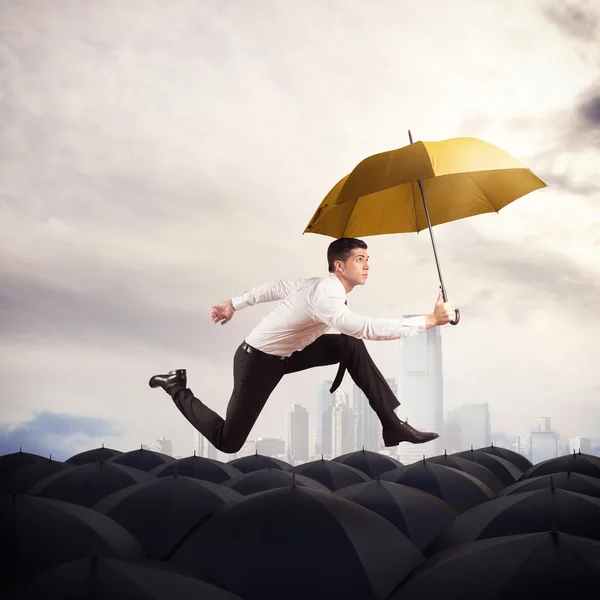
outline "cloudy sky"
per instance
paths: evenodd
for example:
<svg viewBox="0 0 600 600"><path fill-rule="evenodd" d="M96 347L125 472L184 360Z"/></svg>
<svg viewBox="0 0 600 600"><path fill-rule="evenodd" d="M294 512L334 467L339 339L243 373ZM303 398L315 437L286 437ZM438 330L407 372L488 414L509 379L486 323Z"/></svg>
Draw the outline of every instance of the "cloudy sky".
<svg viewBox="0 0 600 600"><path fill-rule="evenodd" d="M600 11L599 2L496 0L303 0L92 0L0 0L0 452L23 449L69 453L103 443L126 451L165 435L173 440L175 454L192 453L192 429L162 391L147 388L150 374L186 367L191 388L222 414L230 395L232 353L269 306L245 309L223 328L208 321L211 304L270 279L326 274L325 250L331 238L301 234L318 204L335 183L367 155L406 145L408 128L415 139L434 140L470 135L495 143L523 161L550 185L500 212L436 227L436 239L449 296L462 312L460 326L443 328L445 409L469 402L489 401L493 430L515 433L548 414L562 435L600 435L600 378L596 372L600 318L600 185L595 177L600 158ZM429 312L437 295L437 274L427 233L370 237L371 281L350 295L352 309L374 317ZM283 436L285 411L294 401L314 410L316 384L336 372L330 367L287 377L272 396L250 436ZM386 376L398 375L398 343L378 342L368 346Z"/></svg>

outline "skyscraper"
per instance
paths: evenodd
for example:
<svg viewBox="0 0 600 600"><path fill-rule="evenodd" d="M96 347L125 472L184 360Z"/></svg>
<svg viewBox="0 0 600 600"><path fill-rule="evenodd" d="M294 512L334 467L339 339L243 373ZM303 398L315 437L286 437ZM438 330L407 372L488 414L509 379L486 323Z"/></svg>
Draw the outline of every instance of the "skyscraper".
<svg viewBox="0 0 600 600"><path fill-rule="evenodd" d="M331 418L333 402L333 396L329 391L333 382L330 380L324 380L319 385L317 391L316 439L315 446L315 453L331 456L332 452L331 431L332 431Z"/></svg>
<svg viewBox="0 0 600 600"><path fill-rule="evenodd" d="M215 447L203 436L197 431L194 431L194 449L197 456L213 459L217 460L217 451Z"/></svg>
<svg viewBox="0 0 600 600"><path fill-rule="evenodd" d="M331 414L332 457L336 457L353 451L354 443L354 419L353 411L350 405L348 394L338 388L334 394L334 403Z"/></svg>
<svg viewBox="0 0 600 600"><path fill-rule="evenodd" d="M401 368L399 380L399 389L402 405L397 411L402 419L408 418L410 424L418 429L436 432L440 434L440 438L419 446L419 453L428 457L442 452L443 440L443 381L441 332L439 326L427 330L423 333L400 340Z"/></svg>
<svg viewBox="0 0 600 600"><path fill-rule="evenodd" d="M354 450L361 450L363 449L377 452L380 448L378 442L380 425L378 417L370 406L367 398L362 390L354 383L352 394L352 407L354 418Z"/></svg>
<svg viewBox="0 0 600 600"><path fill-rule="evenodd" d="M307 410L299 404L294 404L289 410L286 416L286 460L293 465L308 461L309 457L309 415Z"/></svg>
<svg viewBox="0 0 600 600"><path fill-rule="evenodd" d="M475 449L489 446L491 443L491 431L489 407L488 403L469 403L448 411L444 430L447 432L452 429L452 425L456 426L452 436L446 436L446 450L451 452L470 449L471 445ZM455 446L458 441L459 448L455 448ZM451 440L454 444L450 447ZM455 434L458 439L454 439Z"/></svg>

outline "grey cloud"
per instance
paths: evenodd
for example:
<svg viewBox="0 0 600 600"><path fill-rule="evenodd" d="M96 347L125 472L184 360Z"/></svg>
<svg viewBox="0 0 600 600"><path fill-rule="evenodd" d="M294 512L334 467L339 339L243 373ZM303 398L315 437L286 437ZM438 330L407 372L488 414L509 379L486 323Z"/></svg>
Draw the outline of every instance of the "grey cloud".
<svg viewBox="0 0 600 600"><path fill-rule="evenodd" d="M51 455L55 460L65 460L77 452L91 448L102 443L102 438L106 436L120 436L120 429L116 422L108 419L85 417L70 414L56 413L45 411L35 414L32 419L13 427L0 425L0 455L17 452L21 447L23 451L45 456Z"/></svg>
<svg viewBox="0 0 600 600"><path fill-rule="evenodd" d="M597 43L598 39L598 32L600 24L600 12L598 9L598 3L593 0L581 0L567 3L561 0L549 3L545 0L541 5L542 12L548 19L552 23L566 34L576 39L591 42Z"/></svg>
<svg viewBox="0 0 600 600"><path fill-rule="evenodd" d="M519 291L516 296L511 292L515 301L530 306L541 306L541 297L548 308L548 301L552 302L552 309L570 311L574 314L587 314L587 319L590 325L600 325L600 317L589 309L596 304L600 295L600 277L595 273L583 267L558 249L548 250L528 240L516 241L499 240L485 236L477 231L475 226L466 223L462 231L463 239L452 244L454 260L461 263L465 268L477 273L486 275L486 284L471 301L475 310L481 301L492 302L501 305L503 296L508 293L505 289L507 285L516 287ZM600 224L591 230L600 235ZM489 280L497 282L495 287L489 287Z"/></svg>
<svg viewBox="0 0 600 600"><path fill-rule="evenodd" d="M169 348L175 351L197 351L199 347L210 349L212 356L220 356L220 349L229 342L233 343L234 332L229 329L217 331L208 318L208 309L201 304L197 310L180 306L175 310L157 305L150 301L151 288L142 294L136 287L150 287L125 272L115 272L112 285L98 286L94 291L77 291L57 283L48 283L41 280L4 272L2 276L3 285L0 291L0 330L5 340L12 337L33 336L38 339L50 338L57 334L68 339L83 340L92 344L131 343ZM164 289L155 293L164 293Z"/></svg>

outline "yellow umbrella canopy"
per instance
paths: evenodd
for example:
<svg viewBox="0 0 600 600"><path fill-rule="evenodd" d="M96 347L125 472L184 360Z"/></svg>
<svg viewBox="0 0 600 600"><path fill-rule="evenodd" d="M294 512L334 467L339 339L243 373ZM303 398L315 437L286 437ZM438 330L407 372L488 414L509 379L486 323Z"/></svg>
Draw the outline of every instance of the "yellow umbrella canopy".
<svg viewBox="0 0 600 600"><path fill-rule="evenodd" d="M454 138L435 142L419 141L399 149L373 155L360 162L351 173L339 181L319 205L304 232L336 237L360 237L395 233L420 232L429 226L419 186L421 180L432 226L488 212L497 212L515 200L535 190L547 186L530 169L506 152L487 142L474 138Z"/></svg>
<svg viewBox="0 0 600 600"><path fill-rule="evenodd" d="M528 168L508 153L493 145L480 139L467 137L431 142L413 142L409 131L410 145L368 157L356 166L352 172L339 181L321 202L303 233L313 233L336 237L361 237L386 234L416 232L429 228L444 301L448 302L434 242L432 226L489 212L497 212L515 200L547 185ZM453 326L458 323L461 314L457 311Z"/></svg>

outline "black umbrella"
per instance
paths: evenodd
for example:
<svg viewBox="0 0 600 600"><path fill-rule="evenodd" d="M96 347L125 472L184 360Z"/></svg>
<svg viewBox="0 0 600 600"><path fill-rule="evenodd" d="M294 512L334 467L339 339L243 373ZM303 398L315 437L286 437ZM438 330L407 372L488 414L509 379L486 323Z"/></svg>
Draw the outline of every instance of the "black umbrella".
<svg viewBox="0 0 600 600"><path fill-rule="evenodd" d="M435 496L414 488L391 482L378 480L348 486L334 493L335 495L350 500L371 510L385 518L407 536L419 550L425 549L456 516L456 512L447 504Z"/></svg>
<svg viewBox="0 0 600 600"><path fill-rule="evenodd" d="M48 460L48 457L44 457L36 454L24 452L20 448L19 452L16 452L0 456L0 479L4 479L11 472L16 469L20 469L28 465Z"/></svg>
<svg viewBox="0 0 600 600"><path fill-rule="evenodd" d="M459 545L488 538L546 531L553 527L562 532L600 540L600 499L560 489L550 488L521 493L497 498L474 508L457 517L453 522L430 546L427 550L428 555Z"/></svg>
<svg viewBox="0 0 600 600"><path fill-rule="evenodd" d="M302 486L326 492L330 492L328 488L320 483L308 477L298 474L293 471L284 471L280 469L264 469L242 474L227 481L222 484L244 495L246 495L277 488L294 485Z"/></svg>
<svg viewBox="0 0 600 600"><path fill-rule="evenodd" d="M403 466L403 463L391 457L375 452L369 451L363 450L349 453L333 458L331 462L338 462L355 468L361 471L374 480L379 475L394 468Z"/></svg>
<svg viewBox="0 0 600 600"><path fill-rule="evenodd" d="M187 539L170 559L173 563L192 569L201 576L206 575L246 600L329 600L334 599L355 600L383 600L423 560L423 556L403 534L386 520L368 509L332 494L298 486L290 486L246 496L243 500L225 506Z"/></svg>
<svg viewBox="0 0 600 600"><path fill-rule="evenodd" d="M478 600L499 599L522 600L542 599L547 600L563 600L582 594L579 589L583 588L591 594L600 582L600 542L563 533L541 532L531 534L511 536L480 541L456 548L429 559L418 569L390 596L389 600L419 600L441 598L457 598L461 600Z"/></svg>
<svg viewBox="0 0 600 600"><path fill-rule="evenodd" d="M246 473L269 468L274 469L289 470L292 466L288 463L282 460L276 458L263 455L257 453L255 454L231 460L227 464L232 466L239 470L242 473Z"/></svg>
<svg viewBox="0 0 600 600"><path fill-rule="evenodd" d="M40 481L30 489L30 494L67 501L84 506L91 507L103 498L125 487L154 480L154 476L143 471L109 462L100 461L95 463L89 463L63 470Z"/></svg>
<svg viewBox="0 0 600 600"><path fill-rule="evenodd" d="M49 569L32 580L19 586L6 600L36 600L40 598L59 598L63 600L229 600L241 600L238 596L205 582L164 569L147 561L143 564L102 557L92 557L66 563Z"/></svg>
<svg viewBox="0 0 600 600"><path fill-rule="evenodd" d="M74 455L64 462L77 466L89 463L103 460L105 461L109 459L123 454L123 452L115 449L107 448L103 444L101 447L88 450Z"/></svg>
<svg viewBox="0 0 600 600"><path fill-rule="evenodd" d="M159 465L150 472L158 477L170 476L177 473L178 474L198 479L215 483L223 483L231 478L242 474L240 470L230 465L217 460L194 455L177 460L167 464Z"/></svg>
<svg viewBox="0 0 600 600"><path fill-rule="evenodd" d="M523 472L511 462L499 456L481 451L472 449L467 451L463 451L451 454L451 456L456 456L468 459L487 468L500 479L504 486L510 485L516 481L522 476Z"/></svg>
<svg viewBox="0 0 600 600"><path fill-rule="evenodd" d="M293 468L294 472L305 476L317 481L333 492L346 486L371 480L372 479L361 471L353 467L337 462L322 459L308 462Z"/></svg>
<svg viewBox="0 0 600 600"><path fill-rule="evenodd" d="M0 493L7 493L15 491L21 493L27 492L31 487L43 479L53 474L73 467L65 463L47 458L41 460L35 460L31 462L26 462L21 465L16 465L3 474L0 480Z"/></svg>
<svg viewBox="0 0 600 600"><path fill-rule="evenodd" d="M583 453L574 453L550 459L538 463L529 469L523 474L522 479L529 479L543 475L554 473L571 471L572 472L590 476L600 478L600 457L595 456Z"/></svg>
<svg viewBox="0 0 600 600"><path fill-rule="evenodd" d="M176 459L168 455L158 452L140 448L140 449L122 453L108 460L112 463L131 467L147 472L161 465L175 462Z"/></svg>
<svg viewBox="0 0 600 600"><path fill-rule="evenodd" d="M505 486L496 475L495 475L486 467L473 461L454 455L445 455L435 456L425 459L426 461L463 471L477 478L490 488L496 494L502 490Z"/></svg>
<svg viewBox="0 0 600 600"><path fill-rule="evenodd" d="M50 566L94 554L132 560L142 557L143 553L139 543L122 527L110 519L88 508L65 502L18 494L0 495L0 546L3 558L0 562L0 580L4 583L30 577L36 572Z"/></svg>
<svg viewBox="0 0 600 600"><path fill-rule="evenodd" d="M455 510L460 513L494 497L493 491L478 479L465 472L422 460L410 465L394 469L381 475L379 479L409 486L429 493L443 500Z"/></svg>
<svg viewBox="0 0 600 600"><path fill-rule="evenodd" d="M95 510L109 517L121 525L139 541L149 557L158 560L163 560L189 530L203 521L224 504L242 498L242 495L222 485L180 475L175 475L127 487L112 494L93 506Z"/></svg>
<svg viewBox="0 0 600 600"><path fill-rule="evenodd" d="M532 466L532 462L524 456L512 450L494 445L493 444L489 446L480 448L476 450L501 457L515 465L520 470L524 472Z"/></svg>
<svg viewBox="0 0 600 600"><path fill-rule="evenodd" d="M507 496L517 493L541 489L545 489L553 487L600 498L600 479L568 471L569 472L560 472L521 480L504 489L498 496Z"/></svg>

